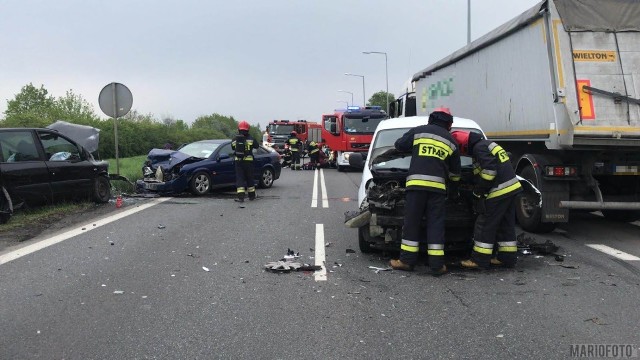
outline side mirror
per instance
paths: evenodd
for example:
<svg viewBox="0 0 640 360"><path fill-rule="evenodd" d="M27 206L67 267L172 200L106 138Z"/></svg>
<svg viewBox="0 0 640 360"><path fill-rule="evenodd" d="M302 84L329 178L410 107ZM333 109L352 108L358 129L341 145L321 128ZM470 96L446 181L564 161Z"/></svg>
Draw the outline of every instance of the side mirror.
<svg viewBox="0 0 640 360"><path fill-rule="evenodd" d="M223 153L218 155L217 160L219 162L223 160L231 158L230 157L230 155L225 153Z"/></svg>
<svg viewBox="0 0 640 360"><path fill-rule="evenodd" d="M330 132L335 135L338 135L336 123L331 123L330 126Z"/></svg>
<svg viewBox="0 0 640 360"><path fill-rule="evenodd" d="M365 162L365 158L364 158L362 153L351 153L349 157L349 165L354 168L360 170L364 169Z"/></svg>

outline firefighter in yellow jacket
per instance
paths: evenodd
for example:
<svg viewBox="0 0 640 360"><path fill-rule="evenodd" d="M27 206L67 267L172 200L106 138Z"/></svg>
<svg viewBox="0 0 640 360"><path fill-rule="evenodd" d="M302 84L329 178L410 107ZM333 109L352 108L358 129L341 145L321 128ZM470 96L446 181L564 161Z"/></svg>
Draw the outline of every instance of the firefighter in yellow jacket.
<svg viewBox="0 0 640 360"><path fill-rule="evenodd" d="M515 230L515 209L516 195L522 191L522 187L509 160L507 152L498 144L489 140L485 140L481 134L473 132L455 131L451 133L458 144L462 154L471 156L474 160L474 172L476 176L473 194L476 198L476 211L478 215L474 229L474 245L471 258L461 262L462 267L473 269L481 268L485 269L492 265L514 267L517 260L517 246ZM497 249L493 248L497 241Z"/></svg>
<svg viewBox="0 0 640 360"><path fill-rule="evenodd" d="M232 142L232 146L234 153L236 179L237 195L236 201L244 203L245 193L246 192L250 201L256 198L254 174L253 153L253 149L258 149L258 144L249 134L250 125L245 121L241 121L238 125L238 134Z"/></svg>
<svg viewBox="0 0 640 360"><path fill-rule="evenodd" d="M297 131L292 131L289 138L287 139L286 143L289 147L292 157L291 170L301 170L300 157L301 157L300 153L302 152L302 144L301 140L297 136Z"/></svg>

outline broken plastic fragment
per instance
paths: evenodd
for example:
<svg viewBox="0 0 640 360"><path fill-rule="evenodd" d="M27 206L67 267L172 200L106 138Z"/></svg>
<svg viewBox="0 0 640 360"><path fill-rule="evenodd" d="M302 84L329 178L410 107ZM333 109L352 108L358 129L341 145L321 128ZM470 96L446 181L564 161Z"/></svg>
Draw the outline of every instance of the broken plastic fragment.
<svg viewBox="0 0 640 360"><path fill-rule="evenodd" d="M375 273L379 273L381 271L388 271L393 269L390 267L382 268L380 267L370 266L367 268L372 269L373 269Z"/></svg>
<svg viewBox="0 0 640 360"><path fill-rule="evenodd" d="M210 270L209 268L203 266L202 269L207 272L211 271Z"/></svg>
<svg viewBox="0 0 640 360"><path fill-rule="evenodd" d="M352 249L347 248L346 251L346 253L356 253L356 251Z"/></svg>
<svg viewBox="0 0 640 360"><path fill-rule="evenodd" d="M499 334L495 337L499 338L503 338L505 336L503 334Z"/></svg>
<svg viewBox="0 0 640 360"><path fill-rule="evenodd" d="M118 290L117 290L112 293L116 294L124 294L124 291Z"/></svg>
<svg viewBox="0 0 640 360"><path fill-rule="evenodd" d="M158 229L162 229L166 228L166 226L162 224L159 224L158 227Z"/></svg>

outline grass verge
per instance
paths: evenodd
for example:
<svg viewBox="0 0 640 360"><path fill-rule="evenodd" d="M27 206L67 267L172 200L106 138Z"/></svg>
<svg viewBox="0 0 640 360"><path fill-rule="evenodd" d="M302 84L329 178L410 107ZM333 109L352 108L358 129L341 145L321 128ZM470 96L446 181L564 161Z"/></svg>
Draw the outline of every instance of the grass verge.
<svg viewBox="0 0 640 360"><path fill-rule="evenodd" d="M132 193L135 191L135 185L136 180L142 179L142 167L147 157L146 155L132 157L119 159L119 174L127 178L131 183L119 180L113 180L111 183L115 194ZM106 159L109 163L109 171L112 175L117 173L116 159Z"/></svg>
<svg viewBox="0 0 640 360"><path fill-rule="evenodd" d="M80 213L95 207L95 202L86 201L86 202L61 203L53 205L46 205L24 209L20 209L15 212L9 221L5 224L0 225L0 233L33 226L33 224L43 225L46 224L50 224L70 214Z"/></svg>

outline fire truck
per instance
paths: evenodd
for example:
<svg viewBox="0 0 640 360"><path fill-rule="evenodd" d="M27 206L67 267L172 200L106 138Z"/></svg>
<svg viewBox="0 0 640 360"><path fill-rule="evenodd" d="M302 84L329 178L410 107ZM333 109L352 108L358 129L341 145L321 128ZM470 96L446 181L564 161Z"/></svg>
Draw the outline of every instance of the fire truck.
<svg viewBox="0 0 640 360"><path fill-rule="evenodd" d="M321 125L317 123L304 120L291 121L287 120L273 120L268 125L267 130L268 134L267 141L269 146L278 145L278 152L283 152L284 146L291 133L293 131L297 132L297 136L305 145L312 140L319 144L321 143Z"/></svg>
<svg viewBox="0 0 640 360"><path fill-rule="evenodd" d="M332 114L327 114L322 116L322 140L324 144L328 146L333 153L338 171L342 171L349 166L349 157L351 153L360 152L366 157L374 132L378 124L384 119L388 118L386 112L382 110L380 106L369 106L365 107L351 106L346 109L338 109Z"/></svg>

